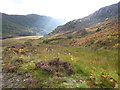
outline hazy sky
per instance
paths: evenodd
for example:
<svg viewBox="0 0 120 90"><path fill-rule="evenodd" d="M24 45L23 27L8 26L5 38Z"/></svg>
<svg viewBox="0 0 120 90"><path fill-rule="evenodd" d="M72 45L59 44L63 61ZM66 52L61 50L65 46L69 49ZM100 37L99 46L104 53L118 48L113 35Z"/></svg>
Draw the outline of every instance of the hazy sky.
<svg viewBox="0 0 120 90"><path fill-rule="evenodd" d="M76 19L77 18L81 18L88 15L101 8L102 7L106 6L119 2L119 0L0 0L0 12L10 14L17 14L24 15L34 13L34 14L45 15L50 16L56 18L64 18L68 20Z"/></svg>

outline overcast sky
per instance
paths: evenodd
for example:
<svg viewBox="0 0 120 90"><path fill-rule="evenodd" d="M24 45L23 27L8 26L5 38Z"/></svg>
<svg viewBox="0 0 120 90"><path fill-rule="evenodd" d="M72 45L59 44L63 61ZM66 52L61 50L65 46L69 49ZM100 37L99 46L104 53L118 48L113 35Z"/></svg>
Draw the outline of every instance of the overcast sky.
<svg viewBox="0 0 120 90"><path fill-rule="evenodd" d="M119 2L119 0L0 0L0 12L10 14L17 14L21 15L32 14L32 13L41 15L45 15L50 16L56 18L61 18L69 20L80 18L84 17L94 12L102 7L106 6Z"/></svg>

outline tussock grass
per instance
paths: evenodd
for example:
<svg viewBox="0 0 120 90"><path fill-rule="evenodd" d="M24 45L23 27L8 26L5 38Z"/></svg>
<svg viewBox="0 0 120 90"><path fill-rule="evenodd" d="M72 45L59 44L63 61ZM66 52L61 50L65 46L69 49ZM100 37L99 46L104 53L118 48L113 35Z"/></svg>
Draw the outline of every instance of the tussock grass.
<svg viewBox="0 0 120 90"><path fill-rule="evenodd" d="M22 55L23 61L23 63L20 63L20 67L16 70L19 71L26 71L32 74L34 80L38 80L39 82L35 85L30 87L36 87L40 88L41 87L60 88L77 88L75 87L82 88L87 88L92 87L96 88L101 86L94 86L96 85L90 86L86 83L89 83L90 79L89 76L91 76L91 74L95 74L96 76L96 83L100 84L100 77L104 71L105 75L109 74L109 76L113 78L116 81L118 81L118 70L117 72L118 65L117 67L118 61L118 53L117 49L105 49L91 50L93 49L78 46L74 47L69 45L69 46L60 45L56 44L44 44L43 45L42 40L35 40L31 41L32 46L25 47L23 51L27 54L14 54L12 50L10 50L6 51L5 47L20 44L25 44L26 40L18 40L16 41L11 39L11 40L9 43L8 40L2 41L4 42L3 49L4 49L3 53L3 57L4 63L3 61L4 66L8 65L9 64L13 64L10 62L14 61ZM36 63L40 61L47 61L52 59L56 57L56 58L60 58L61 60L65 60L69 62L72 66L74 69L76 73L74 75L66 77L59 77L46 73L39 69L36 69L35 64ZM86 81L80 83L75 81L82 78L82 79ZM116 86L114 87L117 87L117 83L115 84ZM63 43L65 41L64 39ZM106 82L108 82L107 80ZM110 87L109 85L108 87ZM33 43L34 42L36 43ZM38 45L40 46L37 46Z"/></svg>

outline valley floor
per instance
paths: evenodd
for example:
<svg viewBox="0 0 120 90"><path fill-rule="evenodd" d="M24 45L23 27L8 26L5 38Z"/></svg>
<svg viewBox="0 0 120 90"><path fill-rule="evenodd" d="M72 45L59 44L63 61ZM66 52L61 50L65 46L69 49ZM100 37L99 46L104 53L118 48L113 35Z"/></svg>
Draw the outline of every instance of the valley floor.
<svg viewBox="0 0 120 90"><path fill-rule="evenodd" d="M37 39L33 38L36 40L31 39L31 36L27 41L23 36L22 40L21 38L13 39L7 39L2 41L3 43L3 72L3 87L6 88L118 88L118 50L113 48L114 49L96 49L98 50L91 49L87 47L77 46L73 46L69 44L69 40L64 40L52 41L49 43L45 43L43 39ZM45 63L50 63L50 60L52 60L54 64L59 62L54 58L59 58L62 62L66 62L68 66L68 67L73 69L74 73L70 74L70 75L65 73L67 72L65 67L63 71L61 64L60 63L60 67L58 67L54 65L44 69L36 67L36 63L40 62L41 61L45 61ZM48 72L53 70L56 72L54 73ZM51 70L51 67L55 67L53 68ZM71 69L66 69L69 70Z"/></svg>
<svg viewBox="0 0 120 90"><path fill-rule="evenodd" d="M11 38L14 39L38 39L44 36L20 36L22 37Z"/></svg>

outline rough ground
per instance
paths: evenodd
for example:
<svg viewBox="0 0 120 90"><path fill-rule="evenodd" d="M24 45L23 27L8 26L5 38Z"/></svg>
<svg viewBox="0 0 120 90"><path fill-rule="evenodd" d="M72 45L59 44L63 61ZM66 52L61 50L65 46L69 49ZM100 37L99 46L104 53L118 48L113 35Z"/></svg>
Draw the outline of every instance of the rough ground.
<svg viewBox="0 0 120 90"><path fill-rule="evenodd" d="M4 52L3 50L4 67L7 67L7 71L5 70L4 69L5 73L3 73L3 86L9 88L13 87L15 88L22 87L29 88L27 87L36 88L49 88L47 87L54 88L61 88L59 87L68 88L89 88L112 87L116 87L118 86L117 81L117 77L118 77L116 68L117 62L117 58L118 54L116 49L98 49L96 50L84 47L76 46L70 46L69 41L70 43L70 39L64 39L52 40L47 43L43 43L43 39L28 40L24 39L16 39L18 40L13 39L3 40L3 46ZM62 66L62 67L50 66L47 63L54 58L60 58L60 60L68 61L71 65L68 64L68 67L65 71L65 66L64 68L62 63L58 65ZM72 66L72 67L75 71L75 74L70 75L65 72ZM17 66L18 63L19 67L17 69L15 68L11 68L11 66ZM36 65L41 68L37 68L35 67L36 63L40 63L39 64ZM56 62L55 60L55 63L61 63L64 61ZM55 71L54 74L50 71ZM41 67L41 64L45 64L43 65ZM53 59L52 62L54 61ZM11 65L10 67L8 66Z"/></svg>
<svg viewBox="0 0 120 90"><path fill-rule="evenodd" d="M41 39L36 38L35 36L33 41L33 37L30 37L14 38L3 40L3 60L4 60L3 64L4 70L8 73L3 73L4 88L5 87L22 87L29 88L27 87L36 88L89 88L117 88L118 86L118 76L119 78L118 69L118 49L120 45L117 41L118 39L117 24L113 21L105 23L101 24L96 27L90 28L89 27L88 32L89 33L84 36L80 37L75 37L71 35L69 36L59 36L61 37L53 36L44 37ZM49 61L53 59L54 58L60 58L60 60L63 60L71 64L67 69L62 65L64 64L59 64L61 67L51 66L47 64ZM71 66L75 72L75 74L70 75L66 72ZM97 28L101 28L100 31L95 31L99 29ZM37 66L40 68L36 68L36 64L37 62ZM58 62L54 62L58 64ZM64 73L60 72L64 71ZM5 81L7 80L8 82Z"/></svg>

